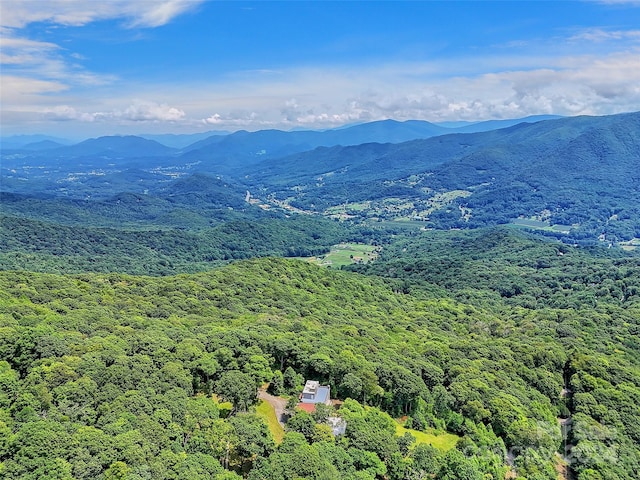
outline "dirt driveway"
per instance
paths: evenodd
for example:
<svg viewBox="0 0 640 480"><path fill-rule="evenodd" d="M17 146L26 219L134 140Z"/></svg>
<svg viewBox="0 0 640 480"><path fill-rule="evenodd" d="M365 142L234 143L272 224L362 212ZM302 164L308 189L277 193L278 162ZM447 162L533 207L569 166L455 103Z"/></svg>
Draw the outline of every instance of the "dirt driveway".
<svg viewBox="0 0 640 480"><path fill-rule="evenodd" d="M259 398L267 402L274 408L277 420L284 427L287 417L286 412L285 414L286 408L287 400L280 397L277 397L269 394L263 389L258 390L258 398Z"/></svg>

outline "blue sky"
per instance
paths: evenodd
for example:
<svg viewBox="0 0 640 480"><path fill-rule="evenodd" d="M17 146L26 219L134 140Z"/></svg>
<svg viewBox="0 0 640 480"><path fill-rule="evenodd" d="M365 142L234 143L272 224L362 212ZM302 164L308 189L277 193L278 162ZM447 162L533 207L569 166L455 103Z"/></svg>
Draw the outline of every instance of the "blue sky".
<svg viewBox="0 0 640 480"><path fill-rule="evenodd" d="M640 1L579 2L536 1L466 2L340 2L336 1L236 2L181 0L1 0L1 39L2 135L41 133L70 137L139 133L187 133L211 130L325 128L386 118L427 120L432 122L513 118L537 114L598 115L640 110Z"/></svg>

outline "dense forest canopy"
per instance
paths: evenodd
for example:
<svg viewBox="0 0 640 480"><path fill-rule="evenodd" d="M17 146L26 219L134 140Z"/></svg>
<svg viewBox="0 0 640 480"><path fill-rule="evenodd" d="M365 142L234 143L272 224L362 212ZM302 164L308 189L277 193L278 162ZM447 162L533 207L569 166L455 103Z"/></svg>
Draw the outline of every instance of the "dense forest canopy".
<svg viewBox="0 0 640 480"><path fill-rule="evenodd" d="M503 130L447 135L431 124L382 122L320 136L270 131L217 136L176 148L136 137L105 137L66 147L51 143L2 152L0 204L0 479L218 479L475 480L504 479L551 480L572 475L579 480L622 480L635 478L640 468L640 263L633 246L640 238L638 205L639 113L605 117L581 117L512 125ZM322 257L343 241L366 244L376 255L338 270L287 257ZM336 406L319 406L311 413L294 408L306 378L330 387ZM266 396L265 390L283 403L288 419L283 431ZM334 415L347 422L344 434L335 435L327 421ZM372 136L405 143L361 143Z"/></svg>
<svg viewBox="0 0 640 480"><path fill-rule="evenodd" d="M14 217L0 217L0 241L3 245L0 255L0 269L23 269L46 272L75 273L90 271L158 275L202 271L235 259L271 256L308 256L326 253L331 245L346 241L368 241L374 233L367 229L344 226L330 220L300 216L294 218L268 217L261 219L231 219L214 227L194 231L162 228L131 230L127 229L69 226Z"/></svg>
<svg viewBox="0 0 640 480"><path fill-rule="evenodd" d="M541 296L534 306L503 295L477 281L478 271L451 269L461 285L456 288L425 270L419 282L416 271L388 280L325 269L296 260L261 259L244 261L205 273L154 278L119 274L60 275L5 271L0 276L2 299L2 382L3 474L9 478L37 478L45 471L58 471L61 478L110 478L120 470L128 478L196 478L212 475L249 474L251 478L324 478L317 472L329 470L337 478L408 478L420 472L447 479L447 471L469 471L468 478L502 477L508 451L521 478L555 478L554 452L561 448L562 434L557 418L571 416L572 465L580 478L632 478L640 464L640 374L638 334L640 307L636 293L623 300L614 289L597 294L597 305L574 303L566 292L558 300ZM549 282L566 282L556 277L554 261L573 266L568 276L591 284L590 275L601 275L601 285L621 279L629 290L638 287L640 276L627 274L635 259L600 257L559 244L551 245L508 232L492 231L460 238L427 235L409 241L465 244L452 259L471 265L493 255L496 268L529 268L510 264L548 260ZM282 444L276 446L261 419L250 413L258 386L284 374L283 389L298 389L302 378L315 378L330 385L338 398L353 398L342 413L351 425L341 440L325 435L320 423L296 416ZM407 446L395 435L393 418L405 415L414 429L446 430L460 436L457 448L450 452ZM210 394L233 400L233 414L225 417ZM298 472L296 457L316 458L313 471ZM560 396L564 386L573 392L570 398ZM394 261L383 259L373 269ZM250 391L237 389L249 381ZM601 266L594 271L587 259ZM56 437L56 450L47 446ZM550 288L538 280L538 289Z"/></svg>

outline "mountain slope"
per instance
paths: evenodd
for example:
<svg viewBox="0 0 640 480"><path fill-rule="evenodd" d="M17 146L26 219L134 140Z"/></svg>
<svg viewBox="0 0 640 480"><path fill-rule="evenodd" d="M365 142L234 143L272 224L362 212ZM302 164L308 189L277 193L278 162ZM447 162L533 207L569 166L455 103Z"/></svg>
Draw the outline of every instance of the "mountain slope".
<svg viewBox="0 0 640 480"><path fill-rule="evenodd" d="M428 138L450 132L449 130L423 121L398 122L393 120L384 120L336 130L318 131L297 131L263 130L255 132L239 131L225 137L213 136L185 148L184 161L202 160L204 172L226 173L235 168L240 168L256 164L266 159L275 158L306 151L322 146L327 147L339 145L346 146L373 142L382 143L398 143L419 138Z"/></svg>
<svg viewBox="0 0 640 480"><path fill-rule="evenodd" d="M51 150L57 148L65 147L60 143L50 140L43 140L36 142L27 144L21 147L22 150L36 151Z"/></svg>
<svg viewBox="0 0 640 480"><path fill-rule="evenodd" d="M423 122L375 122L327 132L286 132L269 130L212 137L196 144L197 148L182 154L161 144L137 137L104 137L68 147L38 152L11 154L2 157L2 190L30 196L44 194L70 198L107 200L121 193L163 195L173 180L195 172L222 178L215 181L233 186L233 200L225 205L239 207L248 189L263 204L270 201L273 208L291 208L349 218L419 220L434 228L465 228L507 223L518 218L542 228L557 228L551 234L565 236L567 241L593 242L600 237L612 242L640 237L640 165L640 112L602 117L574 117L519 124L502 129L476 133L440 135L442 128ZM189 201L199 205L213 201L220 206L226 191L202 193L198 182L192 181L193 192L170 193L152 216L158 219L163 207L172 210L176 202L190 210ZM345 144L369 138L393 142L418 135L439 135L402 143L367 143L351 146ZM345 143L308 149L320 143ZM13 200L8 215L18 206Z"/></svg>
<svg viewBox="0 0 640 480"><path fill-rule="evenodd" d="M557 416L572 415L572 467L577 474L605 478L634 478L640 453L638 305L621 306L604 302L597 308L522 308L484 302L482 288L466 302L453 300L442 290L418 296L399 292L399 283L324 269L303 262L271 258L245 261L201 274L158 278L117 274L46 275L26 272L0 272L0 313L3 317L0 406L4 444L0 459L8 478L37 478L64 465L67 471L90 472L81 478L98 478L116 462L139 476L180 478L181 462L206 463L213 472L224 472L217 460L243 458L247 461L224 462L227 467L254 471L249 478L295 478L262 475L269 465L302 460L311 453L334 468L359 470L374 464L379 472L399 466L420 478L431 477L433 472L476 472L467 478L504 478L507 448L520 478L555 479L554 458L562 439ZM287 379L285 394L296 393L301 386L299 376L330 383L333 396L345 400L340 414L348 418L347 432L339 441L318 439L314 421L300 416L290 423L288 438L278 450L271 444L254 463L256 443L271 437L259 420L250 423L237 396L228 395L228 379L248 387L247 404L254 403L257 386L279 375ZM438 435L445 429L462 437L452 454L415 446L395 434L395 423L388 415L409 415L411 427ZM231 399L235 407L229 416L220 415L211 393ZM375 478L368 472L359 476L334 473L331 478ZM559 396L564 386L575 392L571 403Z"/></svg>
<svg viewBox="0 0 640 480"><path fill-rule="evenodd" d="M446 135L394 145L364 145L344 148L318 149L285 158L265 161L242 173L249 183L291 201L302 208L322 211L345 202L345 198L354 203L388 197L399 197L424 203L410 208L437 227L461 227L503 223L520 216L535 216L555 224L580 224L591 239L603 232L617 238L640 236L640 191L640 112L604 117L574 117L528 124L524 123L504 129L479 133ZM439 208L428 209L425 204L436 195L442 195L458 191L458 197Z"/></svg>
<svg viewBox="0 0 640 480"><path fill-rule="evenodd" d="M105 136L86 140L75 145L59 148L50 153L55 155L68 157L79 156L91 156L124 157L130 158L169 155L175 150L152 140L150 140L135 136Z"/></svg>
<svg viewBox="0 0 640 480"><path fill-rule="evenodd" d="M206 132L190 134L140 134L139 137L155 141L171 148L182 149L200 141L215 135L220 136L225 136L230 134L232 132L224 131L210 131Z"/></svg>
<svg viewBox="0 0 640 480"><path fill-rule="evenodd" d="M212 228L188 231L180 229L154 228L127 230L116 228L97 228L86 225L68 225L0 215L0 270L22 270L61 273L108 272L147 275L166 275L207 270L229 260L254 257L275 256L308 256L326 253L331 245L355 239L357 231L328 220L304 216L251 218L227 216L226 221ZM121 203L138 202L140 197L119 197ZM185 217L189 212L180 212Z"/></svg>
<svg viewBox="0 0 640 480"><path fill-rule="evenodd" d="M417 139L424 139L452 133L484 132L523 123L530 123L561 117L545 116L535 116L520 119L489 121L453 128L436 125L425 121L411 120L402 122L389 119L324 131L297 131L263 130L255 132L239 131L224 137L215 135L197 142L185 148L186 158L206 160L216 162L208 167L221 171L230 166L235 167L254 164L263 160L311 150L318 147L351 146L369 143L400 143Z"/></svg>
<svg viewBox="0 0 640 480"><path fill-rule="evenodd" d="M52 142L64 145L70 145L74 143L70 140L46 135L33 134L35 135L16 135L5 137L0 137L0 145L2 150L15 149L21 149L27 145L42 142Z"/></svg>
<svg viewBox="0 0 640 480"><path fill-rule="evenodd" d="M483 132L510 127L522 123L534 123L542 121L559 119L564 117L553 115L537 115L533 116L530 116L517 119L491 120L478 122L467 125L462 125L454 127L448 127L454 129L456 133L472 133Z"/></svg>

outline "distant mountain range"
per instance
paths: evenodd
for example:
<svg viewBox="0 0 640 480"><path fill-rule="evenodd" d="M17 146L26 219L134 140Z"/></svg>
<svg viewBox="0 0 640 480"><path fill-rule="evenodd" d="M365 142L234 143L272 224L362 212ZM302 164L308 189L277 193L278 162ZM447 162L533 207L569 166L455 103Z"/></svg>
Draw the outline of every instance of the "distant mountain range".
<svg viewBox="0 0 640 480"><path fill-rule="evenodd" d="M316 182L318 176L323 176L323 184L396 180L413 174L424 173L442 164L447 171L454 162L479 163L473 167L474 171L487 172L491 177L524 160L527 165L542 152L555 151L562 143L578 137L585 131L598 130L614 121L625 123L638 114L628 116L594 117L575 117L559 120L540 122L534 124L522 123L503 129L466 134L451 134L395 144L374 143L351 146L339 146L320 148L272 160L265 160L254 167L251 173L238 169L237 174L245 174L256 182L277 185L296 185L306 179ZM457 171L448 184L441 187L461 188L469 176ZM499 171L494 171L495 166L499 166ZM456 185L454 179L461 179Z"/></svg>
<svg viewBox="0 0 640 480"><path fill-rule="evenodd" d="M257 163L268 158L276 158L313 149L322 146L349 146L367 143L399 143L416 139L424 139L449 133L488 131L524 122L530 122L553 118L547 115L520 119L490 121L467 124L454 128L440 126L424 121L413 120L401 122L393 120L376 121L343 128L321 131L304 130L298 131L265 130L249 132L243 130L232 133L224 132L211 132L187 135L173 135L107 136L89 139L73 145L69 141L43 136L18 136L2 139L3 153L20 153L34 155L64 157L94 156L104 158L128 158L162 156L178 153L184 156L185 160L202 160L211 164L210 170L225 170L231 166Z"/></svg>
<svg viewBox="0 0 640 480"><path fill-rule="evenodd" d="M364 212L377 211L380 217L398 211L398 204L410 205L406 212L407 217L422 220L436 228L460 228L505 223L517 217L534 218L549 225L560 224L591 237L604 234L614 239L640 237L640 112L602 117L576 117L515 125L504 129L468 134L454 134L390 145L370 144L348 147L320 148L279 159L267 160L242 173L244 180L254 188L288 201L293 206L308 211L331 212L341 205L362 202L389 203L389 208L364 208ZM349 214L357 216L364 206L358 205Z"/></svg>
<svg viewBox="0 0 640 480"><path fill-rule="evenodd" d="M51 144L51 148L56 148L56 146L65 145L70 145L74 143L73 141L66 139L44 135L39 135L16 135L8 137L4 137L0 139L0 146L3 151L18 149L32 149L31 146L44 142L48 142Z"/></svg>
<svg viewBox="0 0 640 480"><path fill-rule="evenodd" d="M231 132L225 131L209 131L207 132L188 134L143 134L137 135L143 138L156 141L164 145L172 148L181 149L207 138L213 136L223 136L231 134Z"/></svg>
<svg viewBox="0 0 640 480"><path fill-rule="evenodd" d="M353 145L370 142L387 143L395 143L420 138L427 138L435 134L454 133L470 133L508 127L523 122L535 122L545 120L561 118L553 115L538 115L515 119L495 120L476 122L446 122L434 124L423 121L413 120L402 122L391 120L385 120L341 127L324 131L302 130L294 130L281 133L290 133L294 137L301 133L310 138L326 137L331 138L314 146ZM138 137L155 141L171 148L188 150L193 150L217 142L212 138L210 142L199 143L212 137L222 137L234 134L227 131L209 131L192 134L139 134ZM0 138L0 145L3 150L36 150L76 144L72 140L44 135L15 135ZM344 136L338 133L347 130L351 133ZM39 148L38 145L44 141L55 143L49 144L43 143ZM301 143L299 140L288 143ZM378 135L377 139L371 135ZM122 136L110 136L116 138Z"/></svg>
<svg viewBox="0 0 640 480"><path fill-rule="evenodd" d="M517 119L492 120L477 122L467 122L463 121L459 122L450 122L436 123L436 125L450 129L458 133L474 133L488 131L496 129L506 128L521 123L535 123L540 121L560 119L563 116L553 115L535 115Z"/></svg>
<svg viewBox="0 0 640 480"><path fill-rule="evenodd" d="M26 196L11 202L12 209L28 208L24 198L44 194L60 197L106 201L121 193L161 198L154 215L171 204L187 210L196 203L200 212L213 208L243 209L247 189L254 202L261 202L264 208L285 208L326 215L339 215L364 221L386 219L417 220L433 228L461 228L506 223L520 217L550 228L548 233L570 235L573 239L605 237L616 240L640 237L640 112L600 117L573 117L550 119L543 117L480 123L449 128L421 121L400 122L387 120L320 132L269 130L210 135L182 148L173 148L147 138L135 136L106 136L63 147L52 139L36 139L17 150L2 149L2 191ZM140 198L130 203L141 205Z"/></svg>
<svg viewBox="0 0 640 480"><path fill-rule="evenodd" d="M74 145L56 148L46 153L49 155L71 157L98 156L108 158L131 158L140 157L163 156L172 154L175 150L152 140L145 139L137 136L106 136L93 139L89 139Z"/></svg>

